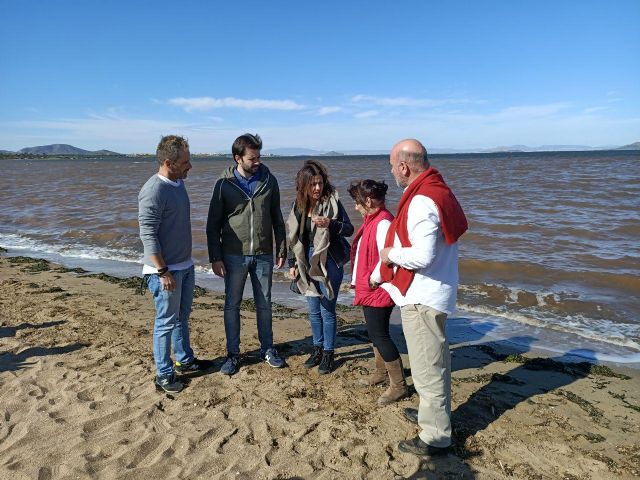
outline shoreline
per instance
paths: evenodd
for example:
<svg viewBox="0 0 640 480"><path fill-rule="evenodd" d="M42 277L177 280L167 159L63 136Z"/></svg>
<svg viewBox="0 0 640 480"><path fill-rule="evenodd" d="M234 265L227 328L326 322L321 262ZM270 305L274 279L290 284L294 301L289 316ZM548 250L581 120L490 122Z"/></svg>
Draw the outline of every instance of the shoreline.
<svg viewBox="0 0 640 480"><path fill-rule="evenodd" d="M448 319L447 330L449 337L459 343L470 345L479 342L493 342L503 349L508 349L516 353L547 357L562 357L563 361L572 362L588 361L626 370L640 370L640 352L630 348L571 332L549 326L543 326L521 319L514 319L496 312L488 312L480 305L476 308L472 307L459 309ZM8 250L0 246L0 253L4 252L9 257L24 256L28 258L44 260L72 268L81 268L96 273L105 273L118 278L129 277L140 277L141 265L127 261L111 259L98 259L62 256L58 253L14 248ZM306 302L303 297L293 294L289 289L289 280L285 278L284 270L274 270L273 295L274 301L290 308L306 310ZM196 283L217 294L224 294L224 283L221 279L196 267ZM348 290L348 280L342 283L341 294L338 300L339 308L351 308L353 294ZM391 318L391 324L396 326L396 340L404 344L399 309L394 309ZM245 285L244 298L251 298L252 293L250 282Z"/></svg>
<svg viewBox="0 0 640 480"><path fill-rule="evenodd" d="M490 342L476 345L452 344L452 411L455 445L450 455L429 461L397 451L397 441L416 435L415 427L402 419L402 409L417 406L417 395L381 409L375 403L382 389L353 386L372 366L370 347L358 315L340 311L336 372L322 377L301 367L310 349L309 330L304 312L280 305L274 313L274 338L289 367L282 370L269 368L257 359L258 344L251 301L243 303L241 348L244 353L240 372L231 378L218 373L225 351L221 295L198 289L190 322L192 343L198 357L214 360L214 371L188 379L188 387L177 396L157 394L152 385L154 370L151 349L153 309L151 295L139 296L135 280L92 274L33 259L18 261L0 255L0 284L3 289L0 329L3 347L0 353L0 474L16 478L142 478L161 477L202 478L537 478L637 478L640 474L640 376L637 371L562 362L512 352ZM410 364L403 354L407 374Z"/></svg>

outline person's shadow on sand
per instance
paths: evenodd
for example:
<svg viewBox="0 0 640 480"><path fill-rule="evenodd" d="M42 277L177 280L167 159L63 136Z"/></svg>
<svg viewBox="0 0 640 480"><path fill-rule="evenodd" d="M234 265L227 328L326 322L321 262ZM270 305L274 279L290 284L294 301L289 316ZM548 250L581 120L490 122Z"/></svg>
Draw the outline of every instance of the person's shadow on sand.
<svg viewBox="0 0 640 480"><path fill-rule="evenodd" d="M582 350L568 352L555 358L525 358L516 353L510 356L498 354L490 347L482 345L464 348L479 348L487 354L489 363L507 359L523 363L505 374L494 373L488 383L473 393L466 402L458 406L452 413L454 447L456 454L464 458L474 454L467 449L467 440L478 432L483 430L509 410L536 395L546 393L568 385L588 375L592 365L586 362L576 363L576 354L579 353L581 357L590 356L595 359L593 352ZM522 344L525 339L530 339L529 346L534 339L530 337L518 337L515 344L522 346L521 354L530 349ZM571 400L569 391L565 396Z"/></svg>
<svg viewBox="0 0 640 480"><path fill-rule="evenodd" d="M73 344L61 347L31 347L17 354L9 352L0 353L0 372L11 371L15 371L33 364L35 362L28 362L27 360L31 358L52 355L59 355L76 351L89 346L89 344L75 343Z"/></svg>
<svg viewBox="0 0 640 480"><path fill-rule="evenodd" d="M51 327L60 325L66 323L65 321L61 320L52 321L46 322L39 324L23 323L15 327L11 326L4 326L0 327L0 338L16 337L17 331L27 329L38 329Z"/></svg>

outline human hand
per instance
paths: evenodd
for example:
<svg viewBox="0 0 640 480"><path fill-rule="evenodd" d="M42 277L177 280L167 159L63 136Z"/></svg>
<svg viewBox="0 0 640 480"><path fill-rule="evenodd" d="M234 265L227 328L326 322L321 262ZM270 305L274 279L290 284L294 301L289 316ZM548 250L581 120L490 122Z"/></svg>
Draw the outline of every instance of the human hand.
<svg viewBox="0 0 640 480"><path fill-rule="evenodd" d="M170 271L167 271L166 273L159 277L160 283L163 291L164 290L172 291L176 289L176 282Z"/></svg>
<svg viewBox="0 0 640 480"><path fill-rule="evenodd" d="M293 280L296 278L296 268L294 267L290 267L289 270L289 277L292 281Z"/></svg>
<svg viewBox="0 0 640 480"><path fill-rule="evenodd" d="M389 255L388 257L389 251L394 247L386 247L380 251L380 257L383 263L387 265L390 265L394 262L390 260Z"/></svg>
<svg viewBox="0 0 640 480"><path fill-rule="evenodd" d="M327 217L321 216L313 216L312 215L311 220L317 227L322 228L326 228L329 226L330 222L331 219Z"/></svg>
<svg viewBox="0 0 640 480"><path fill-rule="evenodd" d="M379 286L380 285L376 282L370 279L369 280L369 286L371 290L376 290Z"/></svg>
<svg viewBox="0 0 640 480"><path fill-rule="evenodd" d="M223 261L219 260L219 261L214 262L211 264L213 273L218 276L224 278L225 274L225 270Z"/></svg>
<svg viewBox="0 0 640 480"><path fill-rule="evenodd" d="M281 269L284 265L285 261L285 257L278 257L276 261L275 267L278 269Z"/></svg>

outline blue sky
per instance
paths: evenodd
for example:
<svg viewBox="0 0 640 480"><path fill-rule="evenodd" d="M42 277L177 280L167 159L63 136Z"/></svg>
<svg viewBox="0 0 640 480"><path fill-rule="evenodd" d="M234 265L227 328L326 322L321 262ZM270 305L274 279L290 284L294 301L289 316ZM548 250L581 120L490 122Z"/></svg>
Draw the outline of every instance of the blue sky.
<svg viewBox="0 0 640 480"><path fill-rule="evenodd" d="M0 32L0 150L53 143L68 143L86 149L105 148L122 152L152 152L161 134L177 133L188 136L193 152L227 152L235 136L247 131L260 133L268 148L301 147L323 150L387 150L399 139L416 136L430 148L480 148L519 144L534 146L560 144L601 146L640 142L640 1L412 1L234 2L197 1L0 1L3 20Z"/></svg>

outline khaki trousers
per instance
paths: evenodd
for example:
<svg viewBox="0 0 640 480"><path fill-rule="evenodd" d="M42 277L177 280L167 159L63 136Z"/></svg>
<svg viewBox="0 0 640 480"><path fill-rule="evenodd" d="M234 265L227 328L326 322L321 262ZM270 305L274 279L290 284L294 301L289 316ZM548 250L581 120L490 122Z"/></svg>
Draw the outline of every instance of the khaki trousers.
<svg viewBox="0 0 640 480"><path fill-rule="evenodd" d="M426 443L435 447L448 447L451 443L451 360L448 341L445 332L445 326L447 314L424 305L416 304L412 304L401 307L401 314L403 329L408 351L413 383L420 398L418 413L418 422L421 429L419 436Z"/></svg>

